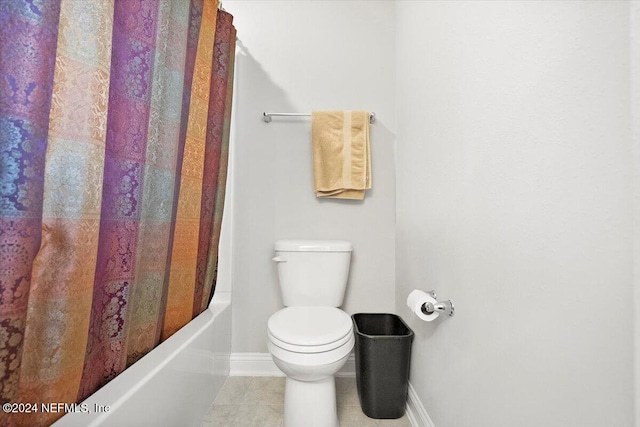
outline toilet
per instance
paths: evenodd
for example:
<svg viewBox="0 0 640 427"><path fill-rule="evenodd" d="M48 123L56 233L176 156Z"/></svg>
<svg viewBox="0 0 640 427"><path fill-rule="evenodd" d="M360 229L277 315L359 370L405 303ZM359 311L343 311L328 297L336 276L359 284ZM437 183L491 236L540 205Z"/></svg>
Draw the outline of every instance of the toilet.
<svg viewBox="0 0 640 427"><path fill-rule="evenodd" d="M268 348L274 362L286 376L284 414L284 427L338 427L334 374L345 364L354 346L354 335L350 316L338 308L342 305L347 283L352 247L351 242L330 240L280 240L275 243L276 256L272 259L277 263L280 288L285 307L272 315L268 322Z"/></svg>

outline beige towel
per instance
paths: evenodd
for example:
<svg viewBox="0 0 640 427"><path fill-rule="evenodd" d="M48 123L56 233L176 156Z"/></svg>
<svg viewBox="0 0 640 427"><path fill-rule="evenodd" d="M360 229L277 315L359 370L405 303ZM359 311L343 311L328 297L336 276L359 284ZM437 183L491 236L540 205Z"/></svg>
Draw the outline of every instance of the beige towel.
<svg viewBox="0 0 640 427"><path fill-rule="evenodd" d="M365 190L371 188L371 169L369 131L369 113L365 111L313 111L312 116L312 136L314 175L314 184L317 197L364 200Z"/></svg>

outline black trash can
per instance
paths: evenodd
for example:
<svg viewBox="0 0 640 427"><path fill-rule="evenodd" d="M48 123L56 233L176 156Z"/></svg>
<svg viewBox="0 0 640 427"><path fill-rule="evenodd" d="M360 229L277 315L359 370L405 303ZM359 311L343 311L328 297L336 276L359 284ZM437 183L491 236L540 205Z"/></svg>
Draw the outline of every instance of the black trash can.
<svg viewBox="0 0 640 427"><path fill-rule="evenodd" d="M404 415L408 391L411 346L414 333L398 315L384 313L359 313L351 316L354 323L357 390L362 410L369 417L379 419L386 419L399 418Z"/></svg>

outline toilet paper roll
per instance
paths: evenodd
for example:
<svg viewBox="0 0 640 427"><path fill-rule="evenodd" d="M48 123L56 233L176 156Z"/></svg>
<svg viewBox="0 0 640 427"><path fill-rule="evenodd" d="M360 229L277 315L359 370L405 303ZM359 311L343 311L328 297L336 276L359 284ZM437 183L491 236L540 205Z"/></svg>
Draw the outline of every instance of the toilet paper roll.
<svg viewBox="0 0 640 427"><path fill-rule="evenodd" d="M438 303L438 301L425 292L420 290L413 290L409 295L407 299L407 304L410 309L421 319L428 322L435 320L439 315L441 313L437 312L437 311L429 315L422 313L422 305L428 302L434 305Z"/></svg>

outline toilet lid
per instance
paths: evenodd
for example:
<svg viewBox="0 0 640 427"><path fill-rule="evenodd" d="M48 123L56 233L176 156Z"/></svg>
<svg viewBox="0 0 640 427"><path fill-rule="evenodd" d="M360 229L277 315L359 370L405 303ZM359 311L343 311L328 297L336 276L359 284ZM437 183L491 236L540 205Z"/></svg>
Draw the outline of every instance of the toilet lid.
<svg viewBox="0 0 640 427"><path fill-rule="evenodd" d="M352 332L352 322L350 316L338 308L321 306L296 306L282 309L271 316L268 322L268 333L275 339L283 343L295 346L325 346L349 337Z"/></svg>

